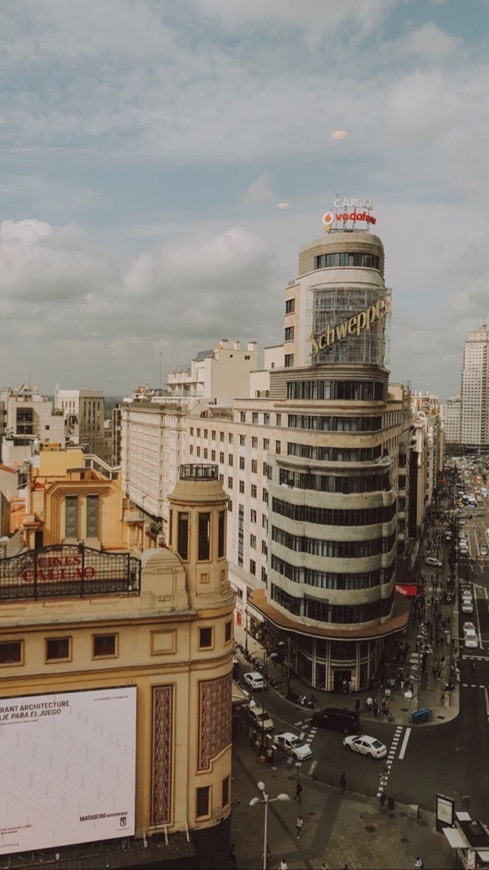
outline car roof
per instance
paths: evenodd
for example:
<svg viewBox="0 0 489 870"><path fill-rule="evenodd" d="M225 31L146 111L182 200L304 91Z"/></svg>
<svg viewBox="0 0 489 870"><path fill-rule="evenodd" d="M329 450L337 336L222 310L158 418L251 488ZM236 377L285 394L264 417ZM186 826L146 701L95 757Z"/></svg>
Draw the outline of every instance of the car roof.
<svg viewBox="0 0 489 870"><path fill-rule="evenodd" d="M299 739L296 735L291 732L284 732L276 736L278 737L286 739Z"/></svg>
<svg viewBox="0 0 489 870"><path fill-rule="evenodd" d="M261 673L254 671L256 672L247 672L245 676L256 677L263 679L263 677Z"/></svg>

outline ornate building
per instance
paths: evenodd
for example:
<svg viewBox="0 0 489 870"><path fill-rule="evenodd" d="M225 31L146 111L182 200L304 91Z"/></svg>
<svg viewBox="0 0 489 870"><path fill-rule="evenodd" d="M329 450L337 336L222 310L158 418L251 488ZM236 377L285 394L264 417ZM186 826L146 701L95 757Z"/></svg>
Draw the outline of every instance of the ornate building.
<svg viewBox="0 0 489 870"><path fill-rule="evenodd" d="M172 854L172 833L210 830L229 816L231 805L231 686L234 596L229 583L226 550L227 498L218 479L216 466L181 466L179 479L170 498L170 545L145 551L140 559L129 552L99 550L82 541L25 549L15 557L0 559L0 769L4 782L10 782L9 798L2 810L2 826L12 831L8 843L2 838L0 855L58 849L63 867L70 868L72 859L91 854L93 868L106 866L105 857L82 845L111 839L113 849L135 849L144 842L144 864L149 865L153 839L160 835L157 867ZM67 520L66 495L61 488L50 509L58 511L60 529Z"/></svg>

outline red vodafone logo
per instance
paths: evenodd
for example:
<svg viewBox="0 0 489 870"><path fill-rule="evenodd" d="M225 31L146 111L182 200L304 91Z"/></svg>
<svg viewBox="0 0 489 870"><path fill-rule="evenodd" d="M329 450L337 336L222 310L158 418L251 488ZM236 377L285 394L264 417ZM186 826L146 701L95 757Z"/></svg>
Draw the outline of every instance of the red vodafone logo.
<svg viewBox="0 0 489 870"><path fill-rule="evenodd" d="M325 226L329 226L334 222L335 218L334 214L332 212L328 211L323 216L322 221Z"/></svg>

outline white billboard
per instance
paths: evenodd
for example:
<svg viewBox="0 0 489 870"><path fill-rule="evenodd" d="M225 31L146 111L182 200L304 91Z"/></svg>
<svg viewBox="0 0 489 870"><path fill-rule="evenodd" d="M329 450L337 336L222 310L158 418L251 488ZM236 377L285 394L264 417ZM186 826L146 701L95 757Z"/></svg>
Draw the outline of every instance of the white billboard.
<svg viewBox="0 0 489 870"><path fill-rule="evenodd" d="M19 697L0 700L0 855L134 835L135 821L136 687Z"/></svg>

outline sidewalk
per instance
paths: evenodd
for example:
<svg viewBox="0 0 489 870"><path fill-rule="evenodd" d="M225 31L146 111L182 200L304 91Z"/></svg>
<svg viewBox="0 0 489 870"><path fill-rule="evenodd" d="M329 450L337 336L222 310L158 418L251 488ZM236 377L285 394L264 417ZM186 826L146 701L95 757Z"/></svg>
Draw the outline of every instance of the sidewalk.
<svg viewBox="0 0 489 870"><path fill-rule="evenodd" d="M241 744L233 759L234 780L233 791L232 840L235 844L239 870L258 870L262 865L265 807L261 802L250 808L250 798L261 796L256 784L262 780L270 800L268 807L268 843L272 853L271 869L276 870L282 858L286 860L289 870L308 868L319 870L324 861L329 870L342 870L346 866L351 870L402 870L412 868L416 857L421 855L426 869L433 870L451 870L457 866L454 862L454 853L443 834L435 831L434 814L425 812L417 819L408 807L398 804L392 809L381 810L378 798L343 794L340 789L303 778L302 802L298 804L294 798L296 775L284 766L273 768L260 764L254 752ZM297 840L295 821L299 812L304 818L303 835ZM290 801L274 800L282 792L290 797Z"/></svg>

